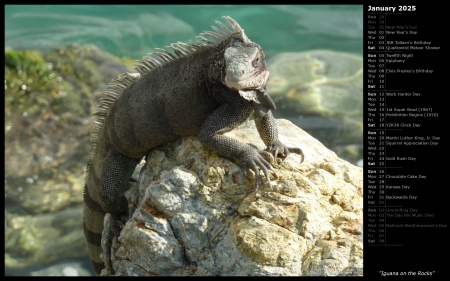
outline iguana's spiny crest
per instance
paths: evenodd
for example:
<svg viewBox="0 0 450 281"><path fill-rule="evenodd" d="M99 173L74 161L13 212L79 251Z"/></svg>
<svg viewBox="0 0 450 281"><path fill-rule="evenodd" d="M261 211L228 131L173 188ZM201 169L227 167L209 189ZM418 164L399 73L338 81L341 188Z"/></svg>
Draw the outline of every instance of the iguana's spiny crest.
<svg viewBox="0 0 450 281"><path fill-rule="evenodd" d="M132 85L143 76L164 65L192 55L199 52L219 47L224 44L227 48L224 51L225 60L221 60L217 63L223 65L222 83L228 87L238 90L239 94L245 99L259 102L259 97L266 91L265 86L269 75L264 58L264 54L259 45L249 40L244 31L236 21L228 16L223 16L229 27L218 21L214 21L218 26L211 26L214 31L205 31L199 34L194 41L187 43L179 42L170 44L166 49L159 48L155 48L156 52L149 53L140 60L133 66L138 72L136 73L122 73L117 78L112 80L100 94L100 96L96 102L92 120L94 125L91 136L90 145L90 157L91 159L99 138L99 135L104 125L104 121L111 107L121 95L123 91ZM263 93L255 92L260 89ZM268 107L275 109L274 105ZM270 99L269 104L274 104Z"/></svg>

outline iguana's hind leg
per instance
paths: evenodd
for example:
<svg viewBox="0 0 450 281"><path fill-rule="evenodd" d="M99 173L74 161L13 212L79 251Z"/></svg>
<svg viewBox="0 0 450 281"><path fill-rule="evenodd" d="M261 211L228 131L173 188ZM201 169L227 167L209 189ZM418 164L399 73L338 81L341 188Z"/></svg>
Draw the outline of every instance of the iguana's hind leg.
<svg viewBox="0 0 450 281"><path fill-rule="evenodd" d="M105 228L103 232L105 241L104 247L105 260L105 267L110 270L111 274L115 274L112 267L111 252L113 239L119 236L121 230L129 215L128 212L128 202L124 195L125 190L129 187L129 181L137 164L139 163L140 159L129 158L113 150L110 150L107 155L103 171L103 183L101 191L102 205L103 209L108 213L110 213L110 222L109 229Z"/></svg>

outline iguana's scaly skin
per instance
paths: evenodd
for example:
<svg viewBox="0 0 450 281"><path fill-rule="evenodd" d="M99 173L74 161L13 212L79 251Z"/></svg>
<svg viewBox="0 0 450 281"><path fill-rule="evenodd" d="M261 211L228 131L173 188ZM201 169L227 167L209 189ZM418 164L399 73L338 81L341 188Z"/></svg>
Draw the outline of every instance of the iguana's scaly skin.
<svg viewBox="0 0 450 281"><path fill-rule="evenodd" d="M94 129L91 135L91 148L87 168L86 183L84 191L84 230L90 258L98 275L105 266L113 274L111 261L104 264L100 257L102 252L101 243L104 215L110 212L112 224L107 232L106 248L110 249L113 238L119 235L121 223L128 218L128 204L123 194L127 187L134 169L142 157L154 148L182 136L198 136L202 143L220 155L230 159L242 167L245 173L252 169L255 173L257 187L261 184L260 169L269 183L269 170L273 170L270 162L275 160L279 156L284 160L291 151L303 155L299 148L286 148L278 139L277 129L271 111L276 107L266 92L266 83L269 75L263 52L259 45L250 41L236 22L229 17L224 17L229 27L216 20L217 27L213 26L214 31L207 31L200 34L195 41L188 44L180 43L173 44L143 58L135 67L139 73L132 74L127 73L112 81L104 91L93 114ZM259 134L267 147L266 151L259 151L252 146L222 135L244 122L253 113ZM110 258L110 252L105 255Z"/></svg>

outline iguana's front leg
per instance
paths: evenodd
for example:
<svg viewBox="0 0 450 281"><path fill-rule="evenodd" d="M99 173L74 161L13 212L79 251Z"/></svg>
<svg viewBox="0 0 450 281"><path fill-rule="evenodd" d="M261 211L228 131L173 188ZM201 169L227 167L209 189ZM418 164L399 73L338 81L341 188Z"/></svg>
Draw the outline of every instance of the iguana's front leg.
<svg viewBox="0 0 450 281"><path fill-rule="evenodd" d="M302 157L301 162L303 162L304 158L304 154L300 148L287 147L279 141L278 136L278 132L274 117L273 116L270 109L263 105L256 103L253 104L254 111L253 116L254 114L255 123L259 134L266 146L266 150L273 156L274 161L277 162L277 159L280 155L283 162L289 156L290 152L298 154Z"/></svg>
<svg viewBox="0 0 450 281"><path fill-rule="evenodd" d="M235 128L246 120L251 114L253 110L251 102L242 100L232 103L225 103L211 114L201 126L199 134L200 141L206 146L212 149L218 154L230 159L243 168L245 175L248 175L248 170L252 170L255 172L256 184L257 188L261 184L260 175L260 170L262 170L270 185L269 169L273 171L272 165L267 161L263 157L258 150L248 144L242 143L237 140L221 135Z"/></svg>

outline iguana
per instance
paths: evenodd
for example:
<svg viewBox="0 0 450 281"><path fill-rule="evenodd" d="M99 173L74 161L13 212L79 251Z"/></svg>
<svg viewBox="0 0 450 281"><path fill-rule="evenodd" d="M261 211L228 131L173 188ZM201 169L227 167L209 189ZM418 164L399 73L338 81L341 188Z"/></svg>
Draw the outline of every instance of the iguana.
<svg viewBox="0 0 450 281"><path fill-rule="evenodd" d="M300 148L288 148L278 140L277 128L271 111L275 109L275 105L268 94L266 85L269 75L263 51L259 45L249 40L237 22L228 16L223 16L228 26L216 20L217 26L212 26L213 31L205 31L188 44L178 42L149 54L134 66L138 73L126 73L113 80L102 93L93 112L93 129L91 135L89 160L87 164L84 194L84 229L89 255L97 275L105 266L113 273L110 253L105 253L110 261L105 263L100 258L103 223L106 212L111 215L111 229L107 230L106 248L110 250L113 238L118 236L123 222L128 218L128 205L124 194L135 167L150 150L160 145L184 136L197 136L204 145L220 155L230 159L242 167L246 177L251 169L255 174L256 187L261 186L260 171L262 171L270 186L269 171L275 173L270 162L286 159L290 152L300 154L304 158ZM267 148L262 150L222 135L243 123L252 113L259 133Z"/></svg>

